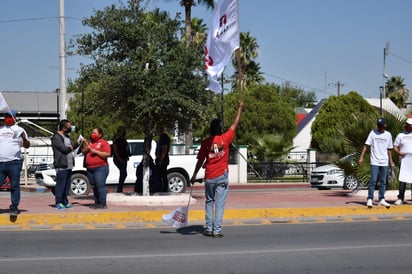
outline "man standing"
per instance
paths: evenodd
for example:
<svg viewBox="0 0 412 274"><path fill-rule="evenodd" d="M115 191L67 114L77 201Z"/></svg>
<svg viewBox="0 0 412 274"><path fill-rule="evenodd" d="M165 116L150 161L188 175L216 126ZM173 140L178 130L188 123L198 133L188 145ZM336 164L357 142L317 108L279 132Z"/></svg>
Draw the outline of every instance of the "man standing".
<svg viewBox="0 0 412 274"><path fill-rule="evenodd" d="M392 134L385 130L387 125L384 118L379 118L377 121L377 129L371 131L368 136L360 156L358 163L362 165L365 152L366 152L369 146L370 148L371 174L368 191L367 204L369 208L373 206L373 199L375 187L378 178L380 179L379 198L378 206L379 205L389 208L390 204L385 201L384 197L386 189L386 185L388 169L388 164L393 165L392 155L391 151L393 148Z"/></svg>
<svg viewBox="0 0 412 274"><path fill-rule="evenodd" d="M394 150L400 157L399 191L398 198L394 205L401 205L405 203L404 200L405 197L406 183L412 184L412 123L412 118L407 118L405 125L405 131L398 134L395 139L394 146Z"/></svg>
<svg viewBox="0 0 412 274"><path fill-rule="evenodd" d="M113 142L113 159L114 163L119 170L119 181L116 190L117 193L122 193L123 191L124 183L127 177L127 163L129 159L130 153L129 147L128 143L126 139L126 129L123 127L118 127L117 135Z"/></svg>
<svg viewBox="0 0 412 274"><path fill-rule="evenodd" d="M65 210L74 207L68 202L68 197L70 189L71 181L72 170L75 163L73 150L79 146L79 143L75 142L71 140L69 134L71 131L71 124L69 120L64 119L59 122L58 131L52 136L51 141L53 151L54 159L53 163L56 170L55 202L55 208L59 210Z"/></svg>
<svg viewBox="0 0 412 274"><path fill-rule="evenodd" d="M30 142L27 138L27 134L23 128L15 124L16 122L16 113L14 110L10 110L4 114L4 125L0 127L0 184L2 184L8 176L10 180L11 199L10 212L10 216L16 217L19 213L18 206L20 202L20 177L22 168L23 160L20 147L29 148Z"/></svg>
<svg viewBox="0 0 412 274"><path fill-rule="evenodd" d="M171 141L169 136L165 133L163 129L158 129L159 138L157 142L156 149L155 169L156 177L156 183L158 184L157 188L158 188L160 192L168 192L169 186L167 176L167 167L169 164L169 155L170 143Z"/></svg>
<svg viewBox="0 0 412 274"><path fill-rule="evenodd" d="M191 179L192 185L196 180L197 174L201 167L205 167L205 204L206 220L205 229L202 235L218 238L223 237L222 228L224 209L229 187L228 174L229 148L235 136L235 131L239 123L243 109L243 102L240 101L235 119L232 125L226 132L222 133L222 124L220 119L213 119L210 125L210 136L203 141L199 152L197 156L197 161L193 175Z"/></svg>

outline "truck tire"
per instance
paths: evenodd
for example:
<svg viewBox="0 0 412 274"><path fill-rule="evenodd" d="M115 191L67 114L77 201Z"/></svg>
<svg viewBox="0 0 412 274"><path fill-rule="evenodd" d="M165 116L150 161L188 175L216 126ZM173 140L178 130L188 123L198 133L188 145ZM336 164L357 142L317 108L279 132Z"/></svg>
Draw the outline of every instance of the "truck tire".
<svg viewBox="0 0 412 274"><path fill-rule="evenodd" d="M186 190L187 182L188 184L187 179L183 174L176 172L172 172L167 175L169 188L169 192L176 193L184 193Z"/></svg>
<svg viewBox="0 0 412 274"><path fill-rule="evenodd" d="M70 195L73 196L84 196L89 194L91 189L87 176L83 174L79 173L73 173L71 177Z"/></svg>

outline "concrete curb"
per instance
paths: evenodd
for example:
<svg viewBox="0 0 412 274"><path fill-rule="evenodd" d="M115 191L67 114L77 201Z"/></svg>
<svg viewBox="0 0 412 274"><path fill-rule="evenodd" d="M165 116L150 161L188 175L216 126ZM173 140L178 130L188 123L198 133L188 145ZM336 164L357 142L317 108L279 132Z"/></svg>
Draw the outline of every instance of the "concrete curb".
<svg viewBox="0 0 412 274"><path fill-rule="evenodd" d="M389 209L382 207L374 207L370 209L362 206L350 207L306 208L284 208L254 209L228 209L225 211L224 224L270 223L286 223L309 222L368 220L397 219L412 219L412 205L403 205L401 206L393 206ZM87 213L65 212L42 214L20 214L16 220L11 220L9 216L5 214L0 215L0 230L19 229L75 229L120 228L145 227L168 226L162 220L162 215L170 213L170 210L147 211L111 212L103 211L97 212ZM204 210L189 210L189 224L203 224L204 220Z"/></svg>
<svg viewBox="0 0 412 274"><path fill-rule="evenodd" d="M150 196L145 196L129 194L127 195L123 193L107 193L107 202L109 205L126 206L187 206L189 202L189 197L191 206L196 203L196 199L192 197L190 199L190 194L185 193L175 194L166 194L162 195L162 194Z"/></svg>

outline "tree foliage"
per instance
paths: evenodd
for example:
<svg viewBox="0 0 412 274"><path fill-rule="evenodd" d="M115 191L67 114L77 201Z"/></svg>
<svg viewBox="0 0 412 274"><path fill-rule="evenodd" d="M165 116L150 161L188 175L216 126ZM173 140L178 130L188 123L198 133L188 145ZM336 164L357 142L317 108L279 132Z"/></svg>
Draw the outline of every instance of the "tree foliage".
<svg viewBox="0 0 412 274"><path fill-rule="evenodd" d="M188 128L192 120L201 120L211 97L210 93L205 91L206 83L203 74L203 60L199 52L187 48L181 39L182 33L181 20L169 18L168 13L157 10L148 12L141 7L142 0L129 0L126 5L122 4L118 6L112 5L100 10L96 11L94 15L84 20L83 24L91 28L92 32L79 35L76 41L76 53L91 58L93 63L81 66L80 77L73 84L73 91L84 92L86 121L87 127L91 124L100 125L105 119L109 122L120 121L132 129L141 129L147 137L157 127L164 127L171 130L178 123L179 129L183 132ZM80 102L78 95L71 108L78 111Z"/></svg>
<svg viewBox="0 0 412 274"><path fill-rule="evenodd" d="M370 148L365 155L363 164L359 166L357 162L361 153L364 143L368 136L371 130L375 129L377 119L380 115L375 111L374 115L367 115L365 112L358 115L353 115L348 117L350 122L348 126L340 131L344 138L344 143L345 151L352 157L346 157L347 161L339 161L336 163L340 168L344 169L346 175L354 174L359 182L364 185L368 185L370 178ZM383 116L387 122L387 129L391 134L394 139L399 133L404 131L405 127L405 118L403 115L384 112ZM395 175L388 182L387 189L398 189L399 185L398 179L399 167L399 157L396 153L392 153L392 157L395 164Z"/></svg>
<svg viewBox="0 0 412 274"><path fill-rule="evenodd" d="M385 86L386 96L390 98L397 106L397 107L402 108L405 106L405 103L409 97L409 91L404 83L404 79L402 77L398 76L394 76L387 80L385 84Z"/></svg>
<svg viewBox="0 0 412 274"><path fill-rule="evenodd" d="M262 83L264 79L260 70L260 65L255 60L259 55L259 46L255 37L251 36L249 32L241 32L239 37L240 41L240 47L238 50L238 56L234 56L232 59L232 64L235 70L233 77L232 75L233 82L232 86L234 89L238 89L242 90L250 85Z"/></svg>
<svg viewBox="0 0 412 274"><path fill-rule="evenodd" d="M376 115L376 110L360 95L356 91L352 91L347 94L338 96L331 96L327 99L324 102L312 125L311 131L312 135L312 142L311 147L315 148L324 153L337 153L343 156L346 154L344 147L344 135L339 134L339 130L348 127L351 123L350 116L361 116L362 114L371 115Z"/></svg>
<svg viewBox="0 0 412 274"><path fill-rule="evenodd" d="M237 130L236 142L240 144L255 145L258 136L263 136L267 134L282 135L285 141L284 146L291 146L293 138L296 133L296 118L293 104L284 97L279 94L279 87L274 85L258 85L250 87L242 92L242 98L245 103L245 106L240 125ZM224 125L226 128L231 125L235 117L239 99L239 93L236 91L225 95L224 111Z"/></svg>

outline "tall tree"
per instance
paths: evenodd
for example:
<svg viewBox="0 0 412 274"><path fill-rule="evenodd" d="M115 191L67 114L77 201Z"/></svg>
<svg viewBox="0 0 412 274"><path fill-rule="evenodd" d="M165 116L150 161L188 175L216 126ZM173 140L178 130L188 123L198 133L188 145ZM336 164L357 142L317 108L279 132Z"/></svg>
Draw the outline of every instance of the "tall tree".
<svg viewBox="0 0 412 274"><path fill-rule="evenodd" d="M404 83L404 79L402 77L398 76L392 76L385 84L385 86L386 96L390 98L399 108L403 108L405 105L405 103L409 96L409 91Z"/></svg>
<svg viewBox="0 0 412 274"><path fill-rule="evenodd" d="M211 94L205 91L206 83L202 75L203 67L203 58L187 48L178 37L181 29L179 18L171 19L166 12L157 11L147 12L141 6L142 0L129 0L126 4L112 5L97 11L90 18L86 18L82 23L92 29L91 33L82 34L77 37L76 52L93 60L91 64L82 66L76 85L77 90L85 92L85 113L92 113L97 119L91 123L102 122L101 117L107 117L108 121L120 121L132 128L141 128L146 136L150 136L156 127L162 127L172 130L177 122L181 130L187 129L193 119L201 119L205 108L209 102ZM78 109L77 105L72 109Z"/></svg>
<svg viewBox="0 0 412 274"><path fill-rule="evenodd" d="M207 25L202 21L204 20L196 17L192 19L191 30L191 38L194 46L198 48L201 48L204 52L204 46L206 42L207 34Z"/></svg>
<svg viewBox="0 0 412 274"><path fill-rule="evenodd" d="M250 84L260 83L263 79L259 64L254 61L259 56L259 46L255 37L251 36L249 32L240 32L240 47L239 51L238 56L232 59L232 62L235 69L235 75L232 77L239 80L235 82L233 86L242 90Z"/></svg>
<svg viewBox="0 0 412 274"><path fill-rule="evenodd" d="M192 11L192 7L198 5L204 5L208 8L213 8L214 6L214 0L179 0L181 6L184 7L185 11L185 41L186 47L189 47L191 43L192 37L192 27L191 23L192 23L191 15ZM168 1L173 1L171 0L165 0Z"/></svg>

